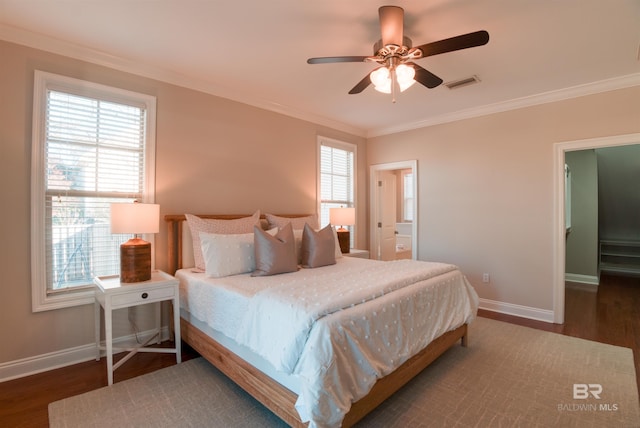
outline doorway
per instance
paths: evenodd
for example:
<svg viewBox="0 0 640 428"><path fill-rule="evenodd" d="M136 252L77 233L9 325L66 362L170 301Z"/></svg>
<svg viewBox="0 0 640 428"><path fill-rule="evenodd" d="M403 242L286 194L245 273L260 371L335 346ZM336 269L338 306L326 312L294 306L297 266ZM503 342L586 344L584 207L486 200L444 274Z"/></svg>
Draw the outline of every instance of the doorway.
<svg viewBox="0 0 640 428"><path fill-rule="evenodd" d="M370 244L370 258L380 260L391 260L399 258L406 258L417 259L418 251L417 233L418 223L417 209L418 205L417 172L417 160L410 160L397 162L374 165L370 166Z"/></svg>
<svg viewBox="0 0 640 428"><path fill-rule="evenodd" d="M554 323L564 324L565 292L565 266L566 244L565 240L566 230L565 187L565 152L635 144L640 143L640 134L628 134L616 136L564 142L555 144L554 157L554 186L555 190L554 207L554 257L553 302Z"/></svg>

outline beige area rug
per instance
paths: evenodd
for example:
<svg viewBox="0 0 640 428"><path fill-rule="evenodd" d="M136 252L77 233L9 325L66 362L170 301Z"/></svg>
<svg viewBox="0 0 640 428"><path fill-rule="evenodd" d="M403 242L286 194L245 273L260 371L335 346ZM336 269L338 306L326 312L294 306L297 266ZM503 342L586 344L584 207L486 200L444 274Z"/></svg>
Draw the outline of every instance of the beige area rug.
<svg viewBox="0 0 640 428"><path fill-rule="evenodd" d="M479 317L471 324L469 348L455 346L358 424L364 427L640 427L640 410L632 350L541 331ZM49 404L50 427L279 427L285 424L235 385L201 357L142 376Z"/></svg>

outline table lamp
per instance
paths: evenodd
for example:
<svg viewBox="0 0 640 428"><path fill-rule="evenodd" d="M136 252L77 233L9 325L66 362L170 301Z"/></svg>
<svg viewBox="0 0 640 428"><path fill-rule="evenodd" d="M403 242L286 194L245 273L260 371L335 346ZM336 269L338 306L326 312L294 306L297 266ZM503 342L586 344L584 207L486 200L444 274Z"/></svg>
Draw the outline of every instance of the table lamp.
<svg viewBox="0 0 640 428"><path fill-rule="evenodd" d="M146 233L159 233L159 204L133 203L111 203L111 233L135 234L133 238L120 245L120 257L121 261L120 278L121 283L131 283L145 281L151 279L151 243L143 240L137 236Z"/></svg>
<svg viewBox="0 0 640 428"><path fill-rule="evenodd" d="M350 252L350 233L348 229L344 228L344 226L355 225L355 208L343 207L339 208L329 208L330 223L334 225L340 225L340 229L337 229L337 234L340 247L342 253L345 254Z"/></svg>

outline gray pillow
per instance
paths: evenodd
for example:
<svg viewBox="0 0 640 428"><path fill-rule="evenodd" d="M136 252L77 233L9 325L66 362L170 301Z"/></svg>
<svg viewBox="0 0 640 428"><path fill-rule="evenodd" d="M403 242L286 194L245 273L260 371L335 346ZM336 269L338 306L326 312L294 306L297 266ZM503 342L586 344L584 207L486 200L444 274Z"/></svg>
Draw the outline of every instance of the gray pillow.
<svg viewBox="0 0 640 428"><path fill-rule="evenodd" d="M272 236L257 226L254 227L254 242L256 269L252 272L251 276L265 276L297 271L298 268L294 236L291 224L287 224L274 236Z"/></svg>
<svg viewBox="0 0 640 428"><path fill-rule="evenodd" d="M302 247L301 251L302 255L301 261L302 267L309 268L313 268L335 264L336 262L336 247L333 228L329 225L317 232L312 229L308 224L305 224L302 237Z"/></svg>

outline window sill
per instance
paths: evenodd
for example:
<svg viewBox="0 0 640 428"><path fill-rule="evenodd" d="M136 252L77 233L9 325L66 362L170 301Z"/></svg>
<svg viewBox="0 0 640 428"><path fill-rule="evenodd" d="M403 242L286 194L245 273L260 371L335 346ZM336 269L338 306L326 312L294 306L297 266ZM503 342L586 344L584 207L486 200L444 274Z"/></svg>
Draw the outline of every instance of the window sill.
<svg viewBox="0 0 640 428"><path fill-rule="evenodd" d="M42 295L34 295L32 303L32 312L39 312L78 306L92 304L95 302L95 293L93 288L84 288L82 291L70 289L71 290L61 291L50 293L42 293Z"/></svg>

